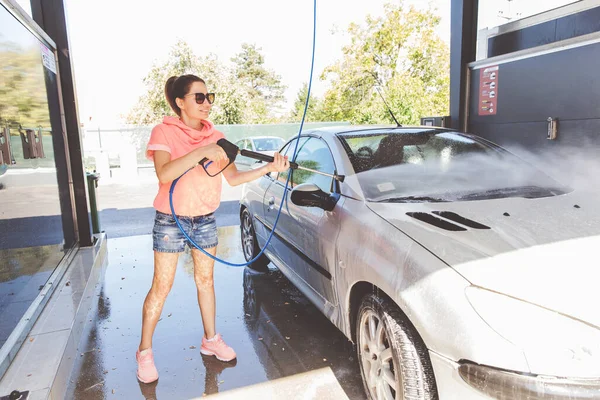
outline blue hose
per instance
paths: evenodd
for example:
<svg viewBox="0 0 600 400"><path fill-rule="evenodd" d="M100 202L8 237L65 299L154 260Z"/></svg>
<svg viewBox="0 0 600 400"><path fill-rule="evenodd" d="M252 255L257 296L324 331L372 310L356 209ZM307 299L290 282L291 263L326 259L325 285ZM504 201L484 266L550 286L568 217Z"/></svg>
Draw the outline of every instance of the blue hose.
<svg viewBox="0 0 600 400"><path fill-rule="evenodd" d="M256 257L251 260L244 263L232 263L218 258L207 252L198 245L185 231L181 225L174 208L173 203L173 192L178 180L190 170L183 174L172 182L169 192L170 208L175 221L180 230L189 242L196 248L214 260L233 267L244 267L258 260L270 242L272 238L276 228L286 196L291 175L291 170L289 170L281 203L271 232L264 246ZM313 38L312 55L310 75L307 95L303 115L297 137L299 139L301 134L309 102L312 83L315 56L316 34L316 6L317 0L314 0L313 33ZM298 145L301 140L296 140L293 156L291 161L296 161Z"/></svg>

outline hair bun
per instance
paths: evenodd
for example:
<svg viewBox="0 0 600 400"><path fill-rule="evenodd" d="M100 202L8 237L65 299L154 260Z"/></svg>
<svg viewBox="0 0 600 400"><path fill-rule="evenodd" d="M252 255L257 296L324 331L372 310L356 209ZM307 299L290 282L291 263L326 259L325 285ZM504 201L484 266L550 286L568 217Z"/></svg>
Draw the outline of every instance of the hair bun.
<svg viewBox="0 0 600 400"><path fill-rule="evenodd" d="M204 80L194 75L183 75L181 76L172 76L168 78L165 84L164 91L166 99L169 104L175 113L180 116L181 115L181 111L177 104L176 99L179 98L183 98L187 94L190 89L191 85L195 82L200 82L205 84Z"/></svg>

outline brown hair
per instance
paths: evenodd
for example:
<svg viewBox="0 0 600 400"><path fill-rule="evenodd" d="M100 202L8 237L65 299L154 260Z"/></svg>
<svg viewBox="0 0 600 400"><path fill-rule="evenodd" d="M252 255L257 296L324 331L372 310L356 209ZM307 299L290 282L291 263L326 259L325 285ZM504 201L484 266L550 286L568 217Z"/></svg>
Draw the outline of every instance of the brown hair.
<svg viewBox="0 0 600 400"><path fill-rule="evenodd" d="M181 111L175 100L177 98L183 98L189 91L191 87L194 82L200 82L205 84L204 80L194 75L189 74L187 75L175 76L171 76L167 81L165 85L165 95L168 102L171 107L175 113L179 116L181 116Z"/></svg>

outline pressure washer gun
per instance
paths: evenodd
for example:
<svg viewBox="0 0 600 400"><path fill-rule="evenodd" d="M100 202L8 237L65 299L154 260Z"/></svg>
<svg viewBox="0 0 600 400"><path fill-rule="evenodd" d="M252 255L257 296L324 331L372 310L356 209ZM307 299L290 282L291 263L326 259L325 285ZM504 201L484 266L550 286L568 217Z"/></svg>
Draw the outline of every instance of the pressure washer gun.
<svg viewBox="0 0 600 400"><path fill-rule="evenodd" d="M225 139L219 139L217 143L225 152L229 160L230 164L234 162L238 154L250 158L266 162L274 162L274 157L260 153L244 149L239 150L239 147ZM326 173L298 165L298 163L290 161L290 168L303 170L315 173L336 179L340 182L344 181L345 176L341 175ZM198 164L202 166L209 176L215 176L219 174L211 175L206 168L213 162L211 161L205 165L204 163L209 160L207 158L203 158Z"/></svg>

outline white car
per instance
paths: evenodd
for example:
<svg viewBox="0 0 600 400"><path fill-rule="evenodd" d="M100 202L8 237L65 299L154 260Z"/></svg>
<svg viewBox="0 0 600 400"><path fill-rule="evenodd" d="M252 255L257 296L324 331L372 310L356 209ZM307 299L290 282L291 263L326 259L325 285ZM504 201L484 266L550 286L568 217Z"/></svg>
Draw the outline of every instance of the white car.
<svg viewBox="0 0 600 400"><path fill-rule="evenodd" d="M235 144L242 150L244 149L260 153L271 156L277 151L282 148L285 143L283 138L275 136L256 136L254 137L250 137L238 140ZM239 155L235 159L235 164L238 170L248 170L261 163L260 161Z"/></svg>
<svg viewBox="0 0 600 400"><path fill-rule="evenodd" d="M287 173L271 173L245 185L240 204L241 240L246 260L255 258L271 233L283 200L283 207L272 240L251 269L260 270L271 262L315 304L334 325L355 343L366 394L369 400L600 399L600 269L596 250L600 245L600 215L598 199L563 186L510 152L479 137L445 129L429 127L402 127L344 126L310 130L301 136L295 161L303 167L334 175L337 179L303 170L294 170L286 193ZM292 155L298 139L292 139L282 150L282 154Z"/></svg>

